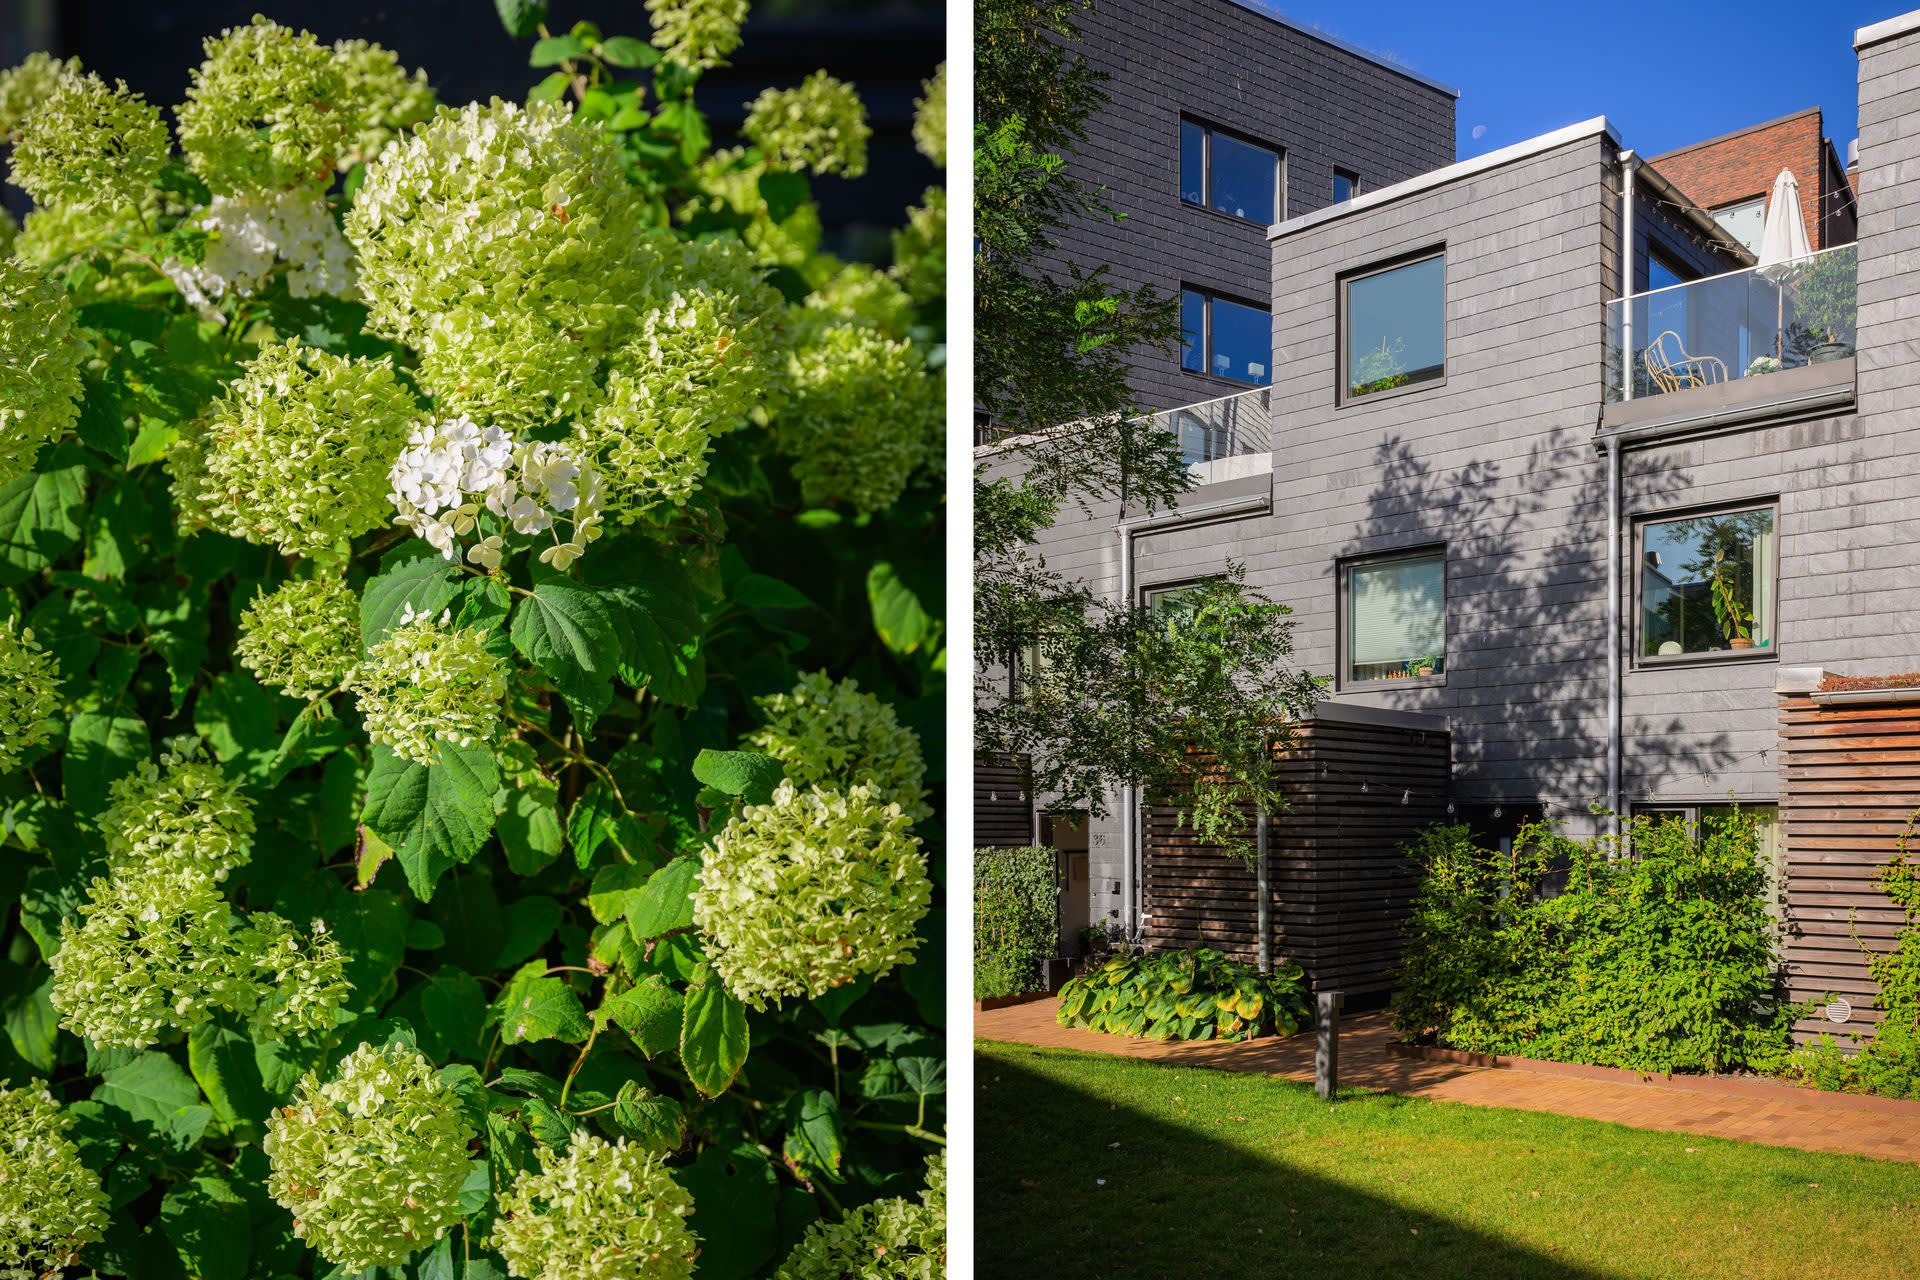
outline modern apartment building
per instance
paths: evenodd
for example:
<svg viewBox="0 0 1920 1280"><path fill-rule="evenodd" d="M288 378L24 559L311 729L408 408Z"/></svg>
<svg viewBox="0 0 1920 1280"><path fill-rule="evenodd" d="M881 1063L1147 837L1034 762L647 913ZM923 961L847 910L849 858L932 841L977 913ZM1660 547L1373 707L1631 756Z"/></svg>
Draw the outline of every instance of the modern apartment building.
<svg viewBox="0 0 1920 1280"><path fill-rule="evenodd" d="M1099 187L1123 220L1083 219L1062 235L1053 268L1107 266L1118 288L1151 284L1168 296L1180 295L1187 340L1181 352L1137 355L1130 380L1141 407L1156 410L1213 399L1270 382L1270 262L1265 239L1268 226L1452 162L1455 154L1455 90L1293 23L1256 4L1224 0L1101 0L1075 17L1082 37L1076 47L1107 80L1108 105L1088 121L1088 139L1071 160L1079 180Z"/></svg>
<svg viewBox="0 0 1920 1280"><path fill-rule="evenodd" d="M1740 238L1601 117L1280 219L1269 229L1272 379L1267 391L1154 416L1202 445L1190 452L1199 484L1172 514L1146 521L1109 503L1052 531L1041 547L1052 567L1143 601L1242 563L1251 584L1294 609L1298 661L1330 680L1329 699L1346 708L1437 718L1452 735L1448 810L1494 839L1543 812L1578 834L1609 821L1594 811L1692 813L1733 802L1768 810L1789 786L1818 792L1833 772L1782 769L1782 692L1821 690L1819 671L1891 677L1920 670L1920 272L1913 210L1920 209L1919 11L1859 31L1858 238L1792 262L1760 265ZM1872 849L1900 816L1889 808L1800 845L1824 870L1787 888L1788 912L1823 921L1829 957L1852 952L1847 919L1886 907L1871 891ZM1123 805L1092 828L1094 912L1152 928ZM1902 772L1835 755L1832 767L1877 775L1888 807L1920 788Z"/></svg>

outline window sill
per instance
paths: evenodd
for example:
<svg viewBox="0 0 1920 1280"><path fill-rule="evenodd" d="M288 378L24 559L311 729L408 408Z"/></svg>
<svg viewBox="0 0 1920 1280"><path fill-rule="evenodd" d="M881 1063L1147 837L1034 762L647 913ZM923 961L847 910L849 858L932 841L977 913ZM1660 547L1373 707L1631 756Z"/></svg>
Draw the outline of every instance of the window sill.
<svg viewBox="0 0 1920 1280"><path fill-rule="evenodd" d="M1336 411L1384 402L1442 388L1448 383L1445 374L1438 378L1417 382L1401 387L1372 392L1357 396L1336 392Z"/></svg>
<svg viewBox="0 0 1920 1280"><path fill-rule="evenodd" d="M1199 212L1224 220L1239 226L1259 229L1263 240L1267 229L1272 224L1245 217L1205 204L1189 201L1183 197L1178 200L1178 206L1183 210ZM1282 214L1280 220L1284 220L1286 215Z"/></svg>
<svg viewBox="0 0 1920 1280"><path fill-rule="evenodd" d="M1250 382L1210 373L1181 367L1179 373L1217 386L1234 389L1239 392L1246 392L1271 389L1271 382Z"/></svg>
<svg viewBox="0 0 1920 1280"><path fill-rule="evenodd" d="M1779 661L1777 649L1771 647L1766 649L1738 650L1676 655L1665 657L1638 657L1631 663L1630 672L1641 673L1680 669L1696 669L1726 664L1741 665Z"/></svg>
<svg viewBox="0 0 1920 1280"><path fill-rule="evenodd" d="M1340 693L1368 693L1413 688L1436 688L1445 687L1448 678L1444 674L1422 677L1417 676L1395 679L1344 682L1337 688Z"/></svg>

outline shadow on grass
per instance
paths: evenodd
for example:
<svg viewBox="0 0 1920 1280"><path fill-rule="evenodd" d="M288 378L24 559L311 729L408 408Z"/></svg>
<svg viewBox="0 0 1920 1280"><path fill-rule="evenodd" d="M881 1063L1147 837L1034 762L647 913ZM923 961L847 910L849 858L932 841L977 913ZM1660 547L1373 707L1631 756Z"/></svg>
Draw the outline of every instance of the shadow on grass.
<svg viewBox="0 0 1920 1280"><path fill-rule="evenodd" d="M1040 1057L1001 1046L980 1064L976 1114L976 1250L981 1277L1057 1277L1061 1280L1158 1280L1162 1277L1394 1278L1607 1280L1609 1274L1577 1266L1460 1224L1341 1184L1289 1163L1283 1147L1267 1157L1185 1125L1174 1124L1064 1082ZM1299 1106L1301 1086L1275 1081L1275 1100ZM1196 1084L1170 1073L1163 1091L1170 1102ZM1379 1159L1355 1140L1351 1157L1357 1164ZM1325 1135L1301 1133L1302 1141L1325 1141ZM1227 1124L1248 1118L1223 1114Z"/></svg>

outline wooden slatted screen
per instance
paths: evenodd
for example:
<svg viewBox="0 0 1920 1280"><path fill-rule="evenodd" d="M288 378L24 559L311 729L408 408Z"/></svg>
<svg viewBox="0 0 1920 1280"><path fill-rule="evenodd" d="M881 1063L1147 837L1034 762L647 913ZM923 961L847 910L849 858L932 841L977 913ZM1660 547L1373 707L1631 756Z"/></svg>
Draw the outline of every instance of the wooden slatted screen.
<svg viewBox="0 0 1920 1280"><path fill-rule="evenodd" d="M1898 854L1901 837L1920 803L1920 704L1822 703L1809 694L1785 694L1780 710L1782 859L1787 900L1787 933L1784 956L1790 995L1795 1001L1841 995L1853 1006L1850 1020L1837 1025L1820 1016L1795 1024L1800 1040L1827 1033L1843 1040L1869 1032L1881 1018L1862 946L1889 950L1905 918L1874 886L1878 868Z"/></svg>
<svg viewBox="0 0 1920 1280"><path fill-rule="evenodd" d="M1016 847L1033 845L1036 839L1027 757L1022 756L976 757L974 769L974 843L980 847Z"/></svg>
<svg viewBox="0 0 1920 1280"><path fill-rule="evenodd" d="M1399 932L1417 881L1404 846L1420 828L1445 819L1450 772L1450 739L1446 732L1319 718L1301 723L1289 750L1275 752L1275 764L1291 795L1290 809L1270 819L1270 891L1274 952L1300 963L1314 990L1344 990L1349 998L1386 995L1400 948ZM1146 810L1143 856L1144 933L1149 947L1211 946L1248 961L1257 955L1256 882L1252 869L1214 847L1201 845L1181 826L1177 809L1158 807Z"/></svg>

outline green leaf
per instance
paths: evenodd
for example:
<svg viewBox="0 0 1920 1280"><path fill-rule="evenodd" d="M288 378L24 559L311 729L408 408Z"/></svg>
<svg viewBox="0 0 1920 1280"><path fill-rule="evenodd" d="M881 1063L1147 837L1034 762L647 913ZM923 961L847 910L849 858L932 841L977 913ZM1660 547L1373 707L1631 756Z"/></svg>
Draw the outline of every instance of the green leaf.
<svg viewBox="0 0 1920 1280"><path fill-rule="evenodd" d="M684 997L659 975L649 974L633 987L604 1001L593 1016L603 1023L609 1020L628 1033L649 1060L677 1047L682 1033Z"/></svg>
<svg viewBox="0 0 1920 1280"><path fill-rule="evenodd" d="M82 521L85 496L84 467L76 465L22 475L0 487L0 582L16 583L45 568L79 542L83 529Z"/></svg>
<svg viewBox="0 0 1920 1280"><path fill-rule="evenodd" d="M676 930L691 928L693 921L692 895L699 868L699 860L687 855L672 860L649 878L644 888L632 899L627 915L628 927L635 941L643 945Z"/></svg>
<svg viewBox="0 0 1920 1280"><path fill-rule="evenodd" d="M567 90L572 81L572 77L564 71L555 71L542 79L528 93L529 102L544 102L558 100Z"/></svg>
<svg viewBox="0 0 1920 1280"><path fill-rule="evenodd" d="M191 1077L167 1054L149 1051L121 1066L106 1071L92 1096L95 1100L128 1116L137 1125L148 1127L171 1142L175 1149L184 1150L196 1143L214 1115L201 1101L200 1091Z"/></svg>
<svg viewBox="0 0 1920 1280"><path fill-rule="evenodd" d="M676 1150L683 1140L685 1128L684 1110L675 1100L653 1093L632 1080L622 1083L612 1111L613 1122L633 1141L651 1150L664 1153Z"/></svg>
<svg viewBox="0 0 1920 1280"><path fill-rule="evenodd" d="M560 903L550 895L538 894L519 899L507 907L505 914L505 936L494 967L503 968L518 965L545 945L559 925L562 913Z"/></svg>
<svg viewBox="0 0 1920 1280"><path fill-rule="evenodd" d="M135 717L103 711L86 711L74 716L62 765L63 797L75 813L90 817L97 814L105 807L109 784L149 758L150 744L147 723Z"/></svg>
<svg viewBox="0 0 1920 1280"><path fill-rule="evenodd" d="M571 35L542 38L535 43L529 57L529 66L534 67L554 66L566 60L584 57L589 52L579 39Z"/></svg>
<svg viewBox="0 0 1920 1280"><path fill-rule="evenodd" d="M786 1158L807 1173L840 1182L840 1167L845 1145L839 1106L832 1094L820 1089L807 1089L788 1099L785 1110L788 1128L783 1147Z"/></svg>
<svg viewBox="0 0 1920 1280"><path fill-rule="evenodd" d="M762 174L757 181L758 192L766 205L768 217L775 223L781 223L807 203L810 195L809 185L804 175L787 171L770 171Z"/></svg>
<svg viewBox="0 0 1920 1280"><path fill-rule="evenodd" d="M619 662L620 640L608 608L594 592L565 580L537 581L531 596L521 597L512 616L511 637L515 648L548 677L560 691L585 733L611 700L611 682Z"/></svg>
<svg viewBox="0 0 1920 1280"><path fill-rule="evenodd" d="M705 667L699 644L701 625L700 611L685 567L642 538L625 538L597 543L594 555L581 562L586 576L595 583L608 607L620 644L619 679L627 684L648 689L663 700L676 705L692 706L705 686Z"/></svg>
<svg viewBox="0 0 1920 1280"><path fill-rule="evenodd" d="M546 20L548 9L547 0L495 0L496 9L503 26L509 35L516 39L523 39L534 34Z"/></svg>
<svg viewBox="0 0 1920 1280"><path fill-rule="evenodd" d="M503 1043L514 1044L553 1039L576 1043L586 1040L591 1028L590 1020L578 997L563 979L545 976L546 962L536 959L520 969L495 1002L492 1013L501 1027Z"/></svg>
<svg viewBox="0 0 1920 1280"><path fill-rule="evenodd" d="M723 1140L705 1148L694 1165L674 1172L694 1200L694 1212L688 1224L703 1244L698 1266L701 1280L739 1280L760 1273L774 1257L776 1245L776 1216L778 1177L771 1162L753 1146L743 1142L727 1148Z"/></svg>
<svg viewBox="0 0 1920 1280"><path fill-rule="evenodd" d="M160 1228L173 1245L186 1272L198 1280L246 1280L250 1255L250 1214L244 1199L225 1179L203 1175L172 1189L160 1204Z"/></svg>
<svg viewBox="0 0 1920 1280"><path fill-rule="evenodd" d="M602 924L625 918L632 902L638 897L649 877L649 869L633 864L620 863L604 867L595 873L589 891L587 901L590 913L595 921Z"/></svg>
<svg viewBox="0 0 1920 1280"><path fill-rule="evenodd" d="M370 648L397 626L405 606L411 605L415 614L439 614L450 606L459 590L457 567L417 541L386 556L380 572L368 580L361 592L361 632L363 646Z"/></svg>
<svg viewBox="0 0 1920 1280"><path fill-rule="evenodd" d="M239 1031L208 1021L193 1028L188 1037L188 1063L193 1076L210 1103L216 1117L227 1127L264 1123L271 1107L258 1065L253 1042Z"/></svg>
<svg viewBox="0 0 1920 1280"><path fill-rule="evenodd" d="M536 874L557 857L564 846L564 834L552 792L544 794L528 789L511 791L506 807L498 819L499 834L510 867L517 875L528 876Z"/></svg>
<svg viewBox="0 0 1920 1280"><path fill-rule="evenodd" d="M681 1060L690 1081L703 1096L711 1099L727 1091L746 1062L749 1050L749 1034L745 1006L727 991L717 976L705 964L695 971L686 993L681 1042Z"/></svg>
<svg viewBox="0 0 1920 1280"><path fill-rule="evenodd" d="M328 711L326 702L314 702L297 715L286 731L278 747L265 765L265 779L270 784L277 783L295 770L325 760L346 746L351 738L345 722Z"/></svg>
<svg viewBox="0 0 1920 1280"><path fill-rule="evenodd" d="M5 1017L5 1029L9 1042L18 1056L38 1073L49 1076L54 1068L58 1021L50 999L54 981L50 976L40 987L15 999L8 1008Z"/></svg>
<svg viewBox="0 0 1920 1280"><path fill-rule="evenodd" d="M876 633L891 652L903 655L911 654L938 635L939 627L922 606L918 597L900 578L890 563L880 562L871 567L867 580L867 591Z"/></svg>
<svg viewBox="0 0 1920 1280"><path fill-rule="evenodd" d="M660 52L652 46L633 37L625 36L614 36L602 42L598 50L600 57L611 65L624 68L639 66L652 66L660 60Z"/></svg>
<svg viewBox="0 0 1920 1280"><path fill-rule="evenodd" d="M424 902L431 899L435 883L449 868L469 861L490 835L494 821L493 798L499 784L499 765L490 747L441 743L439 762L429 767L405 759L384 747L375 747L361 820L394 848L414 894Z"/></svg>
<svg viewBox="0 0 1920 1280"><path fill-rule="evenodd" d="M752 752L703 749L693 762L692 773L696 779L728 795L741 797L747 804L762 805L769 803L777 786L784 777L784 764L774 757Z"/></svg>

